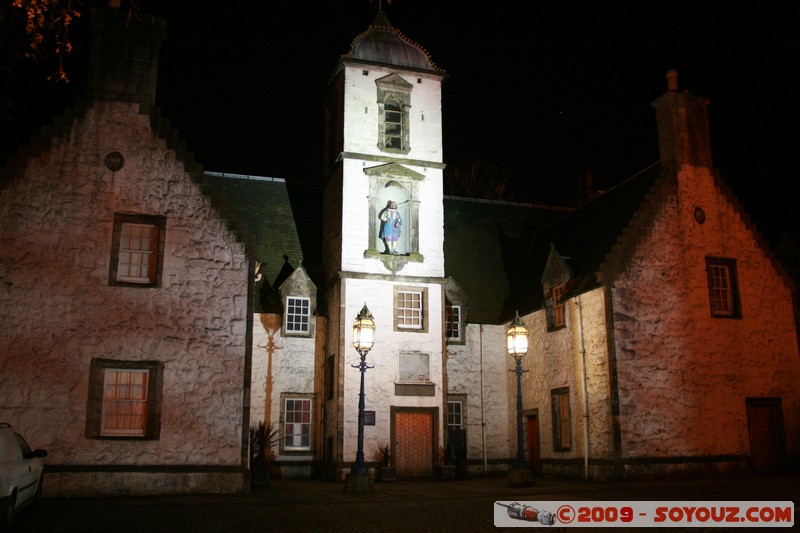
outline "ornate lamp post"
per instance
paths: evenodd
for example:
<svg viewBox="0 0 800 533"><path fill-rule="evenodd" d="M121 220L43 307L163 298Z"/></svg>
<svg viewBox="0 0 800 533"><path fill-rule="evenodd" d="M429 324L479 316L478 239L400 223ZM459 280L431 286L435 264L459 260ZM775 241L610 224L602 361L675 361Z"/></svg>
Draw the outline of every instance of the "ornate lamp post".
<svg viewBox="0 0 800 533"><path fill-rule="evenodd" d="M517 380L517 454L509 474L511 485L528 485L533 484L533 476L524 454L523 443L522 393L521 386L521 375L528 370L522 370L522 360L528 352L528 332L517 312L512 326L507 333L507 350L514 360L517 366L510 372L515 372Z"/></svg>
<svg viewBox="0 0 800 533"><path fill-rule="evenodd" d="M345 487L345 492L368 492L373 490L364 458L363 444L364 440L364 413L365 407L364 378L366 370L374 367L366 363L366 356L374 344L375 323L372 315L365 302L363 307L357 316L353 325L353 345L360 357L360 363L351 366L360 370L360 387L358 413L358 435L356 459L348 476Z"/></svg>

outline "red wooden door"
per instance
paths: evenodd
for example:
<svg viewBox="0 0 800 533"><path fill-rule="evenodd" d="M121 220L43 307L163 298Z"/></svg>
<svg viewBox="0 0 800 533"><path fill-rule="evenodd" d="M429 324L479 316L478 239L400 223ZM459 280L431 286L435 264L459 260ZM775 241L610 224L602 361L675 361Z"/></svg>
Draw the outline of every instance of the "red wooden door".
<svg viewBox="0 0 800 533"><path fill-rule="evenodd" d="M539 434L538 415L529 415L527 418L527 442L529 466L537 473L541 473L541 466L540 447Z"/></svg>
<svg viewBox="0 0 800 533"><path fill-rule="evenodd" d="M407 411L397 411L394 418L395 428L395 460L396 476L401 477L432 477L433 473L433 413L429 412Z"/></svg>

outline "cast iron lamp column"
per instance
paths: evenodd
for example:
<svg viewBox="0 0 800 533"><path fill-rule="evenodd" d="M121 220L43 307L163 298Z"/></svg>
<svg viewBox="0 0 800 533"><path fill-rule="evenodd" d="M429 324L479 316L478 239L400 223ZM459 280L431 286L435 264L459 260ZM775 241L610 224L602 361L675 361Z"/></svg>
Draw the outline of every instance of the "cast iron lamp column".
<svg viewBox="0 0 800 533"><path fill-rule="evenodd" d="M360 387L358 413L358 434L356 459L348 476L345 487L346 492L368 492L373 490L364 458L363 444L364 440L364 413L365 407L364 378L366 370L374 367L366 363L366 356L374 344L375 323L372 315L365 302L353 325L353 345L360 357L360 363L351 366L360 370Z"/></svg>
<svg viewBox="0 0 800 533"><path fill-rule="evenodd" d="M523 373L528 371L522 369L522 361L528 350L528 332L517 312L512 326L507 333L507 351L513 358L516 364L516 368L509 371L516 373L517 387L517 454L509 474L511 485L528 485L533 484L533 476L524 454L523 441L522 392L521 377Z"/></svg>

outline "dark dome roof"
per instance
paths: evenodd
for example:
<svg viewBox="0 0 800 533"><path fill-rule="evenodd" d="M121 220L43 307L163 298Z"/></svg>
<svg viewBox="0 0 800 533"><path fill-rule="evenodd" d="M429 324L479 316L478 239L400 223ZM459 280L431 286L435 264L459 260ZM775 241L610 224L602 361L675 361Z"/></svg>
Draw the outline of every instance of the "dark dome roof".
<svg viewBox="0 0 800 533"><path fill-rule="evenodd" d="M368 29L353 40L350 51L341 57L345 58L409 68L419 70L442 72L433 62L429 54L423 47L409 39L389 23L388 19L383 11L379 11L374 22Z"/></svg>

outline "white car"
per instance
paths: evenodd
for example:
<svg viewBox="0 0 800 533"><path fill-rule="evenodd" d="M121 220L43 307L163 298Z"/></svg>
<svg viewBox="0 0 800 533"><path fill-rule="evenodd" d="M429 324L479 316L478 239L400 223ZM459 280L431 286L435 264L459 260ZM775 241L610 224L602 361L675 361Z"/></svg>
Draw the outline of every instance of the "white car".
<svg viewBox="0 0 800 533"><path fill-rule="evenodd" d="M41 495L43 476L43 464L40 459L48 454L45 450L37 449L32 451L22 436L17 433L8 423L0 423L0 531L10 531L14 516L24 507L36 501Z"/></svg>

